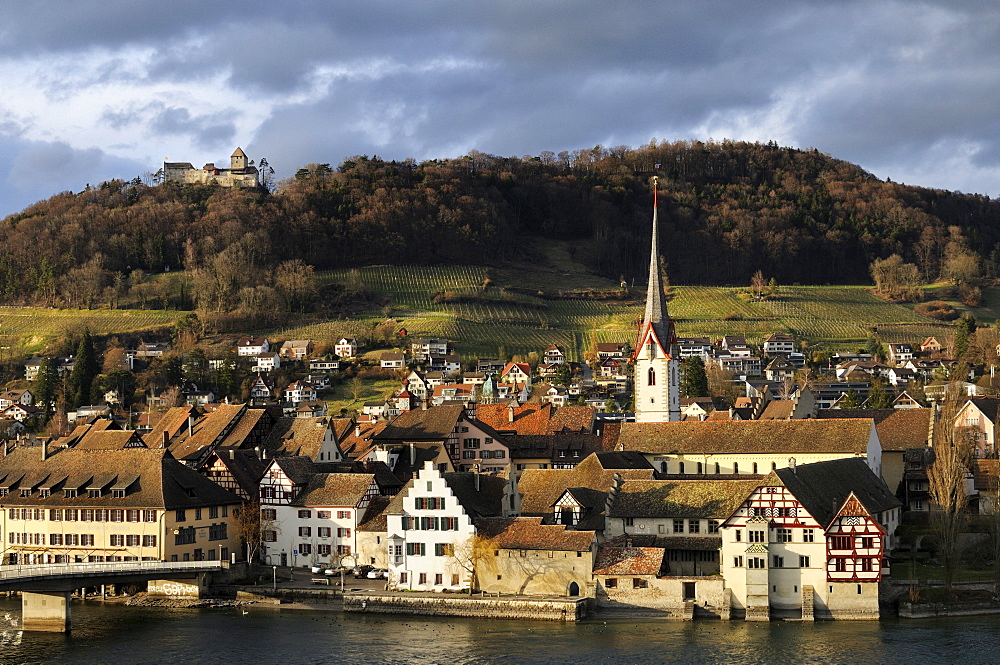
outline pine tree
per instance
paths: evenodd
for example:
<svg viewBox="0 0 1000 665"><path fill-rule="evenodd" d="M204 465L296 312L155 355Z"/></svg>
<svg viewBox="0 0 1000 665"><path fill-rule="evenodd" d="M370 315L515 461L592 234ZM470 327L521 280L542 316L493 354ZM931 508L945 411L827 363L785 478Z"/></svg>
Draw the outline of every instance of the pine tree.
<svg viewBox="0 0 1000 665"><path fill-rule="evenodd" d="M694 356L685 359L682 364L683 377L681 381L680 388L681 395L685 397L697 397L709 395L707 374L702 357Z"/></svg>
<svg viewBox="0 0 1000 665"><path fill-rule="evenodd" d="M70 376L70 399L73 406L77 406L88 403L91 398L91 390L94 379L99 373L100 369L93 346L93 341L89 330L85 330L78 346L73 370Z"/></svg>

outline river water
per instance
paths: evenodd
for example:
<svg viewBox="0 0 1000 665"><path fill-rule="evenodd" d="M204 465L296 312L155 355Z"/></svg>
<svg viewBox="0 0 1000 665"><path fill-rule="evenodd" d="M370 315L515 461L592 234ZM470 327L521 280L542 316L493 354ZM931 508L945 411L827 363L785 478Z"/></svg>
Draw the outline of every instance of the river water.
<svg viewBox="0 0 1000 665"><path fill-rule="evenodd" d="M0 601L0 665L23 663L94 664L184 663L240 665L344 663L353 664L442 664L571 663L575 665L614 663L838 664L875 664L1000 663L1000 616L922 621L846 622L749 624L744 622L588 621L577 624L538 622L351 615L329 612L276 610L250 606L245 616L242 609L172 610L86 603L73 605L73 631L70 635L21 632L14 625L20 613L19 602Z"/></svg>

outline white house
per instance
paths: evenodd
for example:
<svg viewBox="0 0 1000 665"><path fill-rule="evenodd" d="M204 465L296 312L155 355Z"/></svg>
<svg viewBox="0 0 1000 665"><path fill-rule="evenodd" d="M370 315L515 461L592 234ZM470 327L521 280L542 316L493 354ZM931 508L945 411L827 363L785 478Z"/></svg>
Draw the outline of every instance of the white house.
<svg viewBox="0 0 1000 665"><path fill-rule="evenodd" d="M304 401L312 401L317 399L317 390L309 383L303 380L301 381L296 381L290 384L285 388L284 395L285 401L293 404L297 404Z"/></svg>
<svg viewBox="0 0 1000 665"><path fill-rule="evenodd" d="M356 338L344 338L339 339L334 348L334 351L336 355L342 358L352 358L357 355L359 347Z"/></svg>
<svg viewBox="0 0 1000 665"><path fill-rule="evenodd" d="M426 462L415 478L411 479L386 509L389 574L388 585L391 590L459 591L471 588L477 552L475 518L504 516L505 497L508 491L507 479L472 473L440 473L431 462Z"/></svg>
<svg viewBox="0 0 1000 665"><path fill-rule="evenodd" d="M240 357L250 357L257 356L270 350L270 342L264 337L243 337L238 341L237 348L237 352Z"/></svg>
<svg viewBox="0 0 1000 665"><path fill-rule="evenodd" d="M256 356L256 363L252 370L259 372L268 372L280 368L281 361L280 357L277 353L269 352L265 352Z"/></svg>
<svg viewBox="0 0 1000 665"><path fill-rule="evenodd" d="M379 494L373 474L357 473L309 473L296 484L289 484L294 496L289 500L262 499L261 524L265 546L264 561L270 565L304 566L313 564L328 565L356 565L357 528L371 499ZM261 488L273 486L270 475L284 475L277 458L268 468Z"/></svg>

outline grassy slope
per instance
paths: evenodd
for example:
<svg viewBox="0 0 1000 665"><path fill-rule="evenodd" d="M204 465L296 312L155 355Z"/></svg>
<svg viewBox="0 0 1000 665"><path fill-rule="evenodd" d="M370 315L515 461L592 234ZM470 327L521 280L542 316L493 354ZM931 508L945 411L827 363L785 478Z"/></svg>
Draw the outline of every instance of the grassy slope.
<svg viewBox="0 0 1000 665"><path fill-rule="evenodd" d="M594 341L631 341L644 297L643 284L631 289L631 303L584 300L550 299L518 294L516 302L434 304L430 293L437 291L479 288L488 276L494 285L488 292L499 296L504 285L543 292L549 297L561 290L616 288L613 281L587 273L582 265L574 261L567 244L552 243L546 247L546 258L535 265L497 269L472 266L375 266L320 274L322 280L355 284L358 278L369 289L391 295L391 313L414 336L441 336L455 340L464 357L496 356L501 345L507 355L539 352L554 342L565 347L572 359L579 359ZM669 307L680 335L720 336L739 333L758 343L773 332L787 332L831 350L858 348L876 325L883 342L918 341L929 335L947 335L952 327L914 315L912 305L890 304L873 297L865 286L781 286L779 299L752 303L741 296L745 289L675 285ZM101 334L139 330L169 325L184 312L153 310L88 310L0 309L0 344L29 352L38 350L45 342L70 328L87 326ZM307 338L326 340L366 334L384 315L374 309L347 320L333 320L263 332L278 338ZM991 322L1000 317L1000 288L983 289L987 306L971 310L981 322Z"/></svg>

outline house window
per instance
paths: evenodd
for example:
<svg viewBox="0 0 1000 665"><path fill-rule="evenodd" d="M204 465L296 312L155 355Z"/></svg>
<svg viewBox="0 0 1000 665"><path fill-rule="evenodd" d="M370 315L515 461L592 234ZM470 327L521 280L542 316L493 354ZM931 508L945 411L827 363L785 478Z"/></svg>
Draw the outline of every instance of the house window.
<svg viewBox="0 0 1000 665"><path fill-rule="evenodd" d="M700 520L691 519L693 520L688 520L688 532L694 534L700 533Z"/></svg>
<svg viewBox="0 0 1000 665"><path fill-rule="evenodd" d="M739 474L739 466L738 462L734 462L733 469L733 473L735 474Z"/></svg>
<svg viewBox="0 0 1000 665"><path fill-rule="evenodd" d="M647 373L647 384L650 386L656 386L656 376L654 368L650 368Z"/></svg>
<svg viewBox="0 0 1000 665"><path fill-rule="evenodd" d="M778 528L777 531L777 538L778 542L784 542L782 543L792 542L792 530L788 528Z"/></svg>
<svg viewBox="0 0 1000 665"><path fill-rule="evenodd" d="M463 440L463 448L468 449L478 449L480 446L480 440L477 438L467 438Z"/></svg>
<svg viewBox="0 0 1000 665"><path fill-rule="evenodd" d="M331 527L317 527L317 533L318 537L323 538L327 538L331 536Z"/></svg>
<svg viewBox="0 0 1000 665"><path fill-rule="evenodd" d="M405 572L401 572L399 578L401 584L406 584L408 580L408 574Z"/></svg>
<svg viewBox="0 0 1000 665"><path fill-rule="evenodd" d="M673 519L673 533L684 533L684 519Z"/></svg>
<svg viewBox="0 0 1000 665"><path fill-rule="evenodd" d="M837 572L846 572L846 563L847 563L846 559L839 558L834 560L834 570Z"/></svg>
<svg viewBox="0 0 1000 665"><path fill-rule="evenodd" d="M860 545L860 549L873 549L875 546L875 541L874 537L859 537Z"/></svg>
<svg viewBox="0 0 1000 665"><path fill-rule="evenodd" d="M830 538L830 549L835 550L851 550L852 538L849 536L834 536Z"/></svg>
<svg viewBox="0 0 1000 665"><path fill-rule="evenodd" d="M312 514L312 510L299 510L298 513L298 517L301 519L306 519L311 518Z"/></svg>
<svg viewBox="0 0 1000 665"><path fill-rule="evenodd" d="M861 570L864 572L872 572L874 568L873 563L874 559L866 558L861 560Z"/></svg>
<svg viewBox="0 0 1000 665"><path fill-rule="evenodd" d="M311 537L311 527L299 527L298 532L299 537Z"/></svg>
<svg viewBox="0 0 1000 665"><path fill-rule="evenodd" d="M719 520L708 520L708 533L713 534L718 534L720 529Z"/></svg>
<svg viewBox="0 0 1000 665"><path fill-rule="evenodd" d="M300 555L307 555L311 554L312 550L311 545L306 543L301 543L298 547Z"/></svg>
<svg viewBox="0 0 1000 665"><path fill-rule="evenodd" d="M196 508L195 511L195 520L199 522L202 518L202 509L200 508Z"/></svg>
<svg viewBox="0 0 1000 665"><path fill-rule="evenodd" d="M330 519L331 517L331 511L317 511L317 518L322 519Z"/></svg>
<svg viewBox="0 0 1000 665"><path fill-rule="evenodd" d="M424 556L426 551L425 543L406 543L406 552L408 556Z"/></svg>
<svg viewBox="0 0 1000 665"><path fill-rule="evenodd" d="M810 556L799 556L799 568L808 568L810 564Z"/></svg>
<svg viewBox="0 0 1000 665"><path fill-rule="evenodd" d="M783 568L783 557L775 555L773 558L773 568Z"/></svg>
<svg viewBox="0 0 1000 665"><path fill-rule="evenodd" d="M741 542L742 538L742 531L738 529L734 530L735 536L735 542Z"/></svg>
<svg viewBox="0 0 1000 665"><path fill-rule="evenodd" d="M176 511L175 517L175 521L180 522L186 521L186 510L180 509Z"/></svg>
<svg viewBox="0 0 1000 665"><path fill-rule="evenodd" d="M804 529L802 533L803 533L803 542L810 543L814 542L814 529Z"/></svg>
<svg viewBox="0 0 1000 665"><path fill-rule="evenodd" d="M138 547L140 543L140 536L136 534L137 535L126 535L126 547Z"/></svg>
<svg viewBox="0 0 1000 665"><path fill-rule="evenodd" d="M143 547L157 547L157 535L143 535Z"/></svg>
<svg viewBox="0 0 1000 665"><path fill-rule="evenodd" d="M640 578L633 578L633 589L644 589L648 587L648 581L644 579Z"/></svg>
<svg viewBox="0 0 1000 665"><path fill-rule="evenodd" d="M765 542L765 532L761 530L749 530L748 533L748 538L749 542L754 543L761 543Z"/></svg>
<svg viewBox="0 0 1000 665"><path fill-rule="evenodd" d="M697 465L697 474L701 475L703 472L703 466L702 462L698 462Z"/></svg>
<svg viewBox="0 0 1000 665"><path fill-rule="evenodd" d="M747 567L751 569L765 569L765 560L760 557L749 557L747 561L748 566Z"/></svg>
<svg viewBox="0 0 1000 665"><path fill-rule="evenodd" d="M343 510L345 511L337 511L337 518L340 519L350 519L351 517L351 512L347 510Z"/></svg>
<svg viewBox="0 0 1000 665"><path fill-rule="evenodd" d="M219 506L211 506L209 509L209 519L217 519L219 516Z"/></svg>
<svg viewBox="0 0 1000 665"><path fill-rule="evenodd" d="M264 520L275 520L277 516L276 513L276 509L265 508L261 510L261 518Z"/></svg>
<svg viewBox="0 0 1000 665"><path fill-rule="evenodd" d="M718 475L721 473L721 468L719 463L715 463L715 474Z"/></svg>
<svg viewBox="0 0 1000 665"><path fill-rule="evenodd" d="M263 530L263 542L277 542L277 532L274 530Z"/></svg>
<svg viewBox="0 0 1000 665"><path fill-rule="evenodd" d="M337 536L342 538L351 536L351 528L337 528Z"/></svg>

